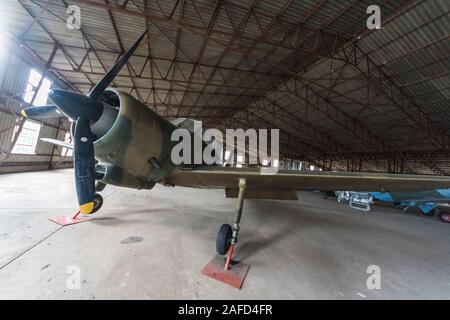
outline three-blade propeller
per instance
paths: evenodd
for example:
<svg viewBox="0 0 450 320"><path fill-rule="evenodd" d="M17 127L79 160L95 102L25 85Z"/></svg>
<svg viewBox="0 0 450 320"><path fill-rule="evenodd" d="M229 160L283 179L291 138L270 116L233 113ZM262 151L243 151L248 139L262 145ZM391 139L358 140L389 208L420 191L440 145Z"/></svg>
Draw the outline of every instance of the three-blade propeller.
<svg viewBox="0 0 450 320"><path fill-rule="evenodd" d="M74 147L74 165L76 189L80 212L87 214L91 213L94 208L95 184L95 162L94 145L95 137L91 130L91 124L95 123L102 115L104 106L98 99L107 87L120 71L137 48L147 32L146 30L129 50L124 54L86 96L75 92L56 89L49 91L49 98L54 105L39 106L26 108L20 112L22 115L29 118L39 120L48 118L67 117L75 121L75 128L73 133Z"/></svg>

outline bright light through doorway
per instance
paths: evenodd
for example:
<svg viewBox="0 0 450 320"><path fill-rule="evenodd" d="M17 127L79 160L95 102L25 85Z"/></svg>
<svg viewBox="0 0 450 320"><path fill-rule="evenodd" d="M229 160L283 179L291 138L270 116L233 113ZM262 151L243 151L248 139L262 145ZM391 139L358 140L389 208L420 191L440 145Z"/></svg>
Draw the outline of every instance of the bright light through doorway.
<svg viewBox="0 0 450 320"><path fill-rule="evenodd" d="M23 97L24 102L34 105L46 105L48 98L48 93L52 84L50 80L46 78L42 79L43 75L34 69L31 69L28 80L25 93ZM36 146L38 141L41 127L41 124L27 119L24 123L13 149L11 153L18 154L35 154L36 150ZM19 130L19 125L16 125L12 141ZM41 78L42 82L40 87L36 94Z"/></svg>
<svg viewBox="0 0 450 320"><path fill-rule="evenodd" d="M39 136L39 133L41 128L41 124L30 120L26 120L21 131L16 143L13 148L12 153L17 154L35 154L36 147ZM15 133L19 128L18 124L15 126ZM14 140L14 135L13 138Z"/></svg>
<svg viewBox="0 0 450 320"><path fill-rule="evenodd" d="M1 58L5 57L8 50L9 44L9 38L6 32L0 30L0 58Z"/></svg>
<svg viewBox="0 0 450 320"><path fill-rule="evenodd" d="M40 81L43 75L34 69L31 69L25 93L23 99L27 103L31 103L36 91ZM33 105L43 105L47 104L48 97L48 93L51 86L51 82L48 78L44 78L37 94L33 102Z"/></svg>

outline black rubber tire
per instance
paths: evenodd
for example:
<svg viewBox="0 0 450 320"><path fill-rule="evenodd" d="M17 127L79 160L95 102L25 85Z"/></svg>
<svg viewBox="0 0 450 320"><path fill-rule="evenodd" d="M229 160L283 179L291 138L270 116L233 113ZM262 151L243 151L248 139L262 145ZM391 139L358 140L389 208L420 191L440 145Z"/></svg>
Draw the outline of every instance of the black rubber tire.
<svg viewBox="0 0 450 320"><path fill-rule="evenodd" d="M450 213L446 212L439 212L438 215L437 215L440 220L445 223L450 223Z"/></svg>
<svg viewBox="0 0 450 320"><path fill-rule="evenodd" d="M230 246L232 234L232 227L228 224L223 224L219 229L216 241L216 252L220 255L224 255L227 253Z"/></svg>
<svg viewBox="0 0 450 320"><path fill-rule="evenodd" d="M436 208L432 209L428 214L422 212L423 215L431 217L434 216L439 217L439 216L441 212L438 208Z"/></svg>
<svg viewBox="0 0 450 320"><path fill-rule="evenodd" d="M95 213L96 212L102 207L103 203L103 198L100 194L96 193L94 196L94 207L91 213Z"/></svg>

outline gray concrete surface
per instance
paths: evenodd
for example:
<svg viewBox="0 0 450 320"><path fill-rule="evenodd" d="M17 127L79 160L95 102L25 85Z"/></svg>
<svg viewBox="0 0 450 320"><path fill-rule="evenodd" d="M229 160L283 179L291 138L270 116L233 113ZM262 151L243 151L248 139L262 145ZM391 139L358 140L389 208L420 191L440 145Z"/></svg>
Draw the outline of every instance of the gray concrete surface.
<svg viewBox="0 0 450 320"><path fill-rule="evenodd" d="M240 240L236 252L236 258L252 265L241 291L203 276L199 271L214 257L216 231L221 224L231 221L235 204L232 199L226 199L221 191L158 187L150 191L138 191L109 187L103 192L106 202L94 221L62 228L46 219L52 216L73 214L76 205L72 170L4 175L0 175L0 299L109 299L113 298L172 299L387 299L391 298L406 299L450 298L450 226L414 212L405 214L393 208L377 207L370 213L362 213L336 203L335 198L324 199L320 194L302 191L299 202L259 200L249 200L245 203ZM365 272L371 264L381 268L381 290L369 290L365 284L369 275ZM73 270L80 270L80 289L74 288L74 275Z"/></svg>

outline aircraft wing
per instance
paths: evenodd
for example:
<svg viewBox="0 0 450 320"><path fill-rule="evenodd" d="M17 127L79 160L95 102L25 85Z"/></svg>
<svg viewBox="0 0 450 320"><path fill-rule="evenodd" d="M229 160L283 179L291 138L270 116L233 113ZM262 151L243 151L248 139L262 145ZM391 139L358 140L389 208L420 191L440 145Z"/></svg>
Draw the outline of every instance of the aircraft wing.
<svg viewBox="0 0 450 320"><path fill-rule="evenodd" d="M444 188L450 188L450 177L442 176L386 174L344 172L302 171L280 171L273 175L262 175L260 169L254 168L234 168L215 166L205 166L207 167L175 169L166 179L166 183L177 186L212 189L238 189L238 178L245 178L247 182L247 188L255 190L315 190L332 191L341 190L364 191L368 192L373 191L417 191Z"/></svg>

